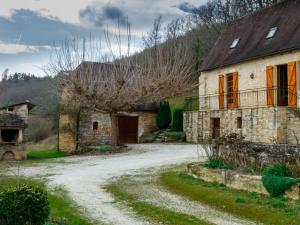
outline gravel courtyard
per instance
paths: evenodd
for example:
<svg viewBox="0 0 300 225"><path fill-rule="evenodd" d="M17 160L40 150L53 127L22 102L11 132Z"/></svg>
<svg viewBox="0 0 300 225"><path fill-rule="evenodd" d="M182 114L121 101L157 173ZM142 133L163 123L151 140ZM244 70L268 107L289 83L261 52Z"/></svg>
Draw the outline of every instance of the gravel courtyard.
<svg viewBox="0 0 300 225"><path fill-rule="evenodd" d="M63 162L60 163L61 159L57 159L50 162L44 163L31 167L25 167L20 170L21 175L32 177L40 176L47 178L49 187L63 186L69 192L71 196L83 210L95 220L104 222L109 224L124 225L142 225L148 223L137 218L129 211L121 209L112 203L114 200L111 195L104 191L101 187L113 178L137 173L148 168L159 167L189 162L197 160L198 155L197 150L197 145L193 145L185 144L181 145L171 144L141 144L137 145L128 146L133 149L129 152L110 156L84 156L64 158Z"/></svg>

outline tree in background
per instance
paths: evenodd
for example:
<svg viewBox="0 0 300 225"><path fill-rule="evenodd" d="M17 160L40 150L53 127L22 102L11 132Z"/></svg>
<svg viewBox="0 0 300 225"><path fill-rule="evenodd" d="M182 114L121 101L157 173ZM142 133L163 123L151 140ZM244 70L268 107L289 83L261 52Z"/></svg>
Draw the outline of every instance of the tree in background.
<svg viewBox="0 0 300 225"><path fill-rule="evenodd" d="M183 109L175 109L173 113L172 128L173 131L179 131L177 132L183 131Z"/></svg>
<svg viewBox="0 0 300 225"><path fill-rule="evenodd" d="M168 128L171 122L172 118L171 111L168 101L162 101L160 103L157 115L157 125L159 128L160 129L164 129Z"/></svg>
<svg viewBox="0 0 300 225"><path fill-rule="evenodd" d="M64 95L67 102L74 100L82 107L109 114L112 122L112 142L116 144L117 134L117 122L116 124L117 113L121 111L133 111L141 105L157 103L164 99L171 97L180 95L196 88L198 81L197 73L193 68L193 57L191 53L191 49L187 47L188 39L179 39L169 40L162 44L158 45L154 48L147 49L137 54L132 54L130 50L131 44L131 40L130 27L128 27L127 39L120 35L123 32L118 32L111 37L107 31L105 34L105 41L109 54L102 44L93 39L81 42L77 40L67 41L60 47L54 47L55 56L46 69L50 74L57 74L62 71L71 71L68 75L62 76L58 85L58 90L62 85L64 88ZM112 40L118 40L113 44Z"/></svg>

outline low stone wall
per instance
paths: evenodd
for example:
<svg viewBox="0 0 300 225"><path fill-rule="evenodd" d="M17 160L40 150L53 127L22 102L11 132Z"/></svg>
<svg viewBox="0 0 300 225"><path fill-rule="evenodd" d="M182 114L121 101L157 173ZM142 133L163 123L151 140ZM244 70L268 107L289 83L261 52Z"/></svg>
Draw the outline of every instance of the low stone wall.
<svg viewBox="0 0 300 225"><path fill-rule="evenodd" d="M0 146L0 160L6 161L6 160L10 161L11 160L25 160L27 156L26 151L26 145L2 145L4 146Z"/></svg>
<svg viewBox="0 0 300 225"><path fill-rule="evenodd" d="M254 166L258 168L263 168L269 165L279 163L284 164L296 175L300 176L300 146L296 145L276 144L256 143L248 141L232 141L220 146L220 158L224 161L232 163L237 165L244 166Z"/></svg>
<svg viewBox="0 0 300 225"><path fill-rule="evenodd" d="M200 163L194 163L188 165L188 170L189 174L193 176L204 180L210 182L215 182L223 184L230 188L241 190L244 190L250 192L254 192L268 195L268 193L264 187L262 183L262 177L260 176L243 174L236 171L217 169L210 169L206 168ZM295 185L289 190L285 192L285 196L291 199L298 200L300 199L300 184Z"/></svg>

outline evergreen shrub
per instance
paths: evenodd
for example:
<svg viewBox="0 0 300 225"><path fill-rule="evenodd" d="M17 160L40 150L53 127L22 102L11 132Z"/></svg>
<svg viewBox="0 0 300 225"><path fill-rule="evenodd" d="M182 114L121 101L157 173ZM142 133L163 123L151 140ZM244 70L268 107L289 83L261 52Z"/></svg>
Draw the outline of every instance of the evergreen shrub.
<svg viewBox="0 0 300 225"><path fill-rule="evenodd" d="M49 216L50 210L47 195L42 189L32 187L28 186L23 186L16 189L11 189L0 192L0 224L11 225L44 225L47 221Z"/></svg>
<svg viewBox="0 0 300 225"><path fill-rule="evenodd" d="M168 102L166 101L161 101L160 104L157 115L157 125L159 128L160 129L164 129L168 128L171 122L171 110Z"/></svg>
<svg viewBox="0 0 300 225"><path fill-rule="evenodd" d="M291 177L292 175L291 171L284 165L280 164L275 164L265 169L262 174L262 179L263 185L268 192L269 192L272 197L277 197L282 195L289 189L294 185L300 182L300 179L296 179Z"/></svg>
<svg viewBox="0 0 300 225"><path fill-rule="evenodd" d="M183 109L175 109L173 115L172 130L175 131L183 131Z"/></svg>

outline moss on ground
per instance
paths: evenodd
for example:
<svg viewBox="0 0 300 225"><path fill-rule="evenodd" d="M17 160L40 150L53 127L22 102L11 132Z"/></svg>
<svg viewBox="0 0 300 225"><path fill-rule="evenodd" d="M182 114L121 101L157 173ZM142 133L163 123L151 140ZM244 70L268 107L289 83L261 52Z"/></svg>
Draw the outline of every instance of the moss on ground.
<svg viewBox="0 0 300 225"><path fill-rule="evenodd" d="M255 221L260 223L272 225L299 225L300 217L300 201L292 201L285 198L272 198L254 193L250 193L242 191L233 190L221 185L206 182L192 177L186 174L177 172L166 172L161 175L159 182L169 190L175 193L189 198L189 199L203 203L220 210L234 215L243 218Z"/></svg>

